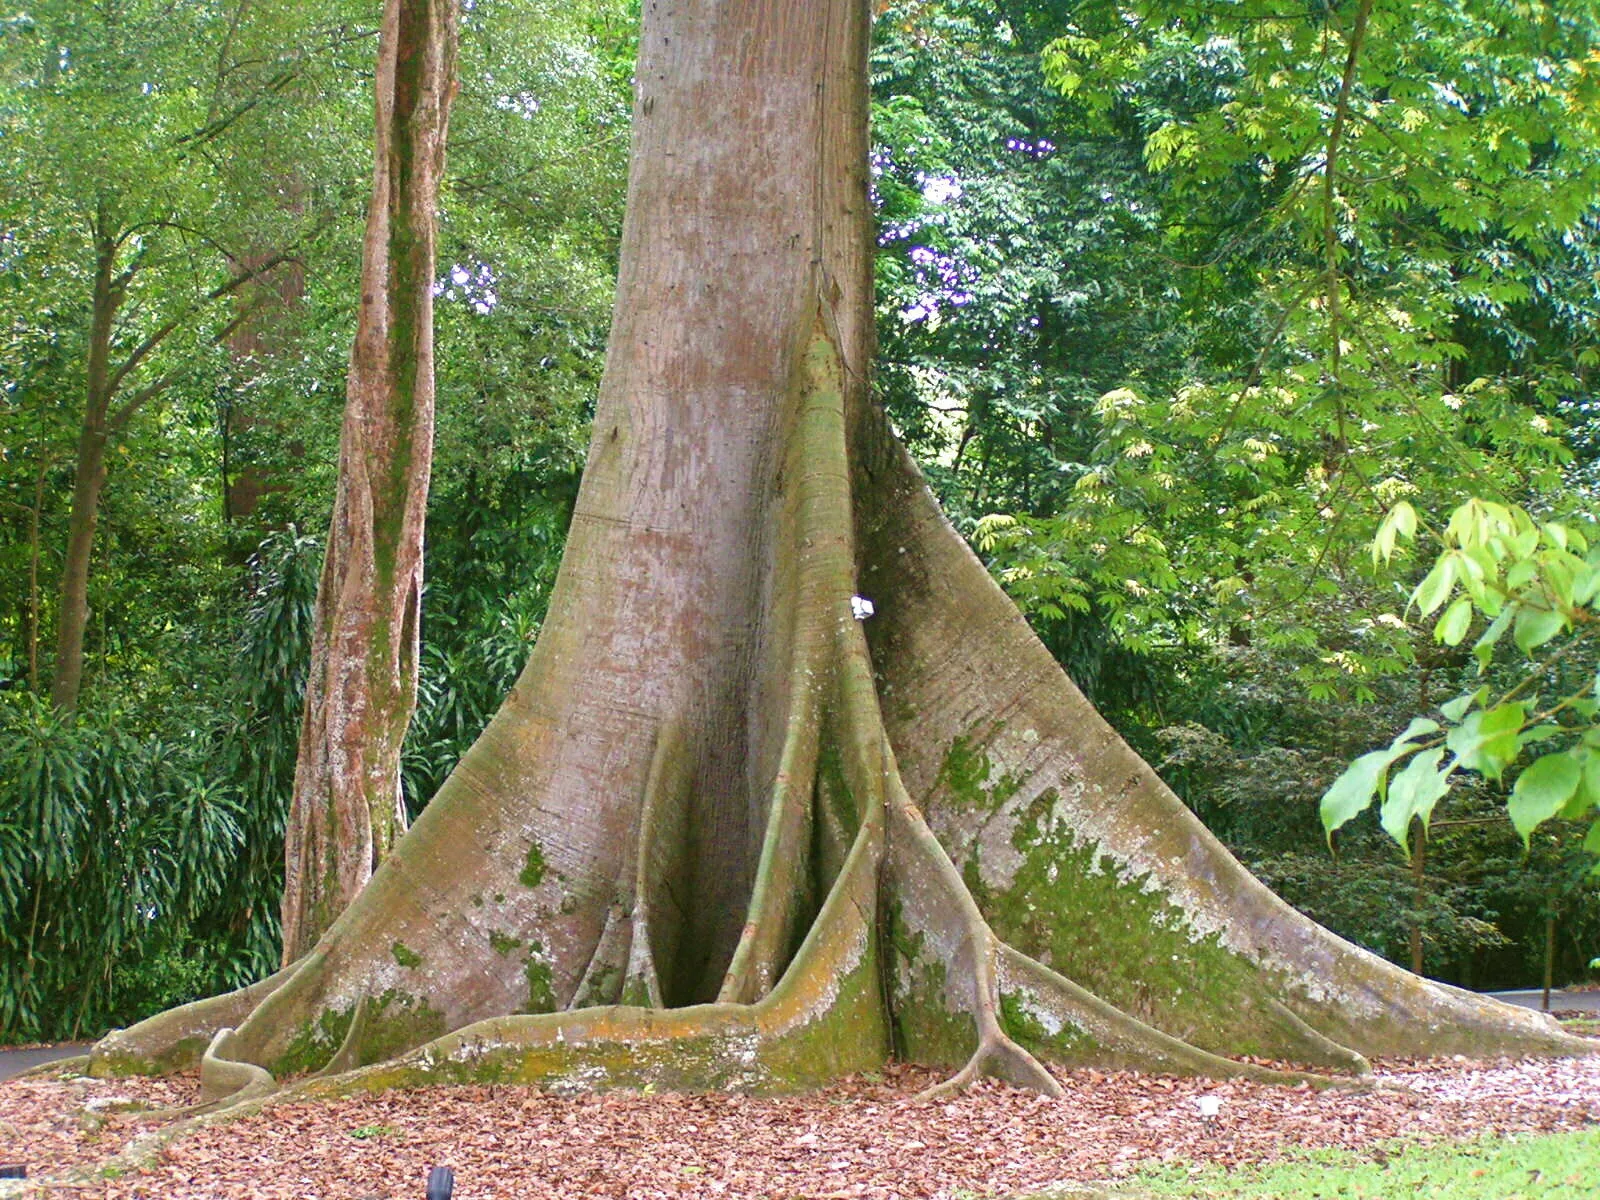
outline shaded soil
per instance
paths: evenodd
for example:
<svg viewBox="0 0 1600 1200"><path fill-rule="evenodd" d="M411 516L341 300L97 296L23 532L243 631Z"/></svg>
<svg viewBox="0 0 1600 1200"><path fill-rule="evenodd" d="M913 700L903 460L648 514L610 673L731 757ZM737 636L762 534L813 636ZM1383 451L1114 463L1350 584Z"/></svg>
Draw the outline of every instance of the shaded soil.
<svg viewBox="0 0 1600 1200"><path fill-rule="evenodd" d="M1579 1128L1600 1123L1600 1056L1577 1060L1383 1062L1376 1090L1293 1088L1088 1071L1065 1075L1066 1096L1055 1101L987 1082L945 1103L913 1105L909 1097L938 1076L908 1067L846 1081L823 1091L788 1098L624 1093L568 1097L525 1087L439 1087L333 1101L280 1103L257 1115L200 1129L162 1149L149 1166L72 1189L79 1197L180 1199L421 1197L428 1167L447 1163L457 1173L456 1200L562 1200L721 1197L737 1200L988 1196L1070 1182L1116 1180L1149 1163L1259 1163L1318 1146L1358 1150L1397 1136L1421 1139ZM111 1111L115 1098L161 1107L190 1102L198 1089L194 1078L97 1080L37 1076L0 1085L0 1161L25 1161L33 1179L103 1162L151 1122ZM1199 1097L1217 1097L1221 1109L1210 1122L1199 1116Z"/></svg>

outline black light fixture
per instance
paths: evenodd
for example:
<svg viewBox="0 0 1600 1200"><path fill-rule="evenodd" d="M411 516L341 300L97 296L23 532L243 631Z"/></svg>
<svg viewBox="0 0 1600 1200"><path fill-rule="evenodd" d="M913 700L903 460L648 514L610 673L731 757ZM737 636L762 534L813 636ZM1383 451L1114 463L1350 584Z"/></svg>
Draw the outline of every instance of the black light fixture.
<svg viewBox="0 0 1600 1200"><path fill-rule="evenodd" d="M426 1200L451 1200L454 1180L453 1170L446 1166L436 1166L430 1170L427 1182Z"/></svg>
<svg viewBox="0 0 1600 1200"><path fill-rule="evenodd" d="M0 1164L0 1179L8 1179L17 1180L26 1179L27 1175L26 1166L21 1164ZM443 1195L448 1196L448 1191Z"/></svg>

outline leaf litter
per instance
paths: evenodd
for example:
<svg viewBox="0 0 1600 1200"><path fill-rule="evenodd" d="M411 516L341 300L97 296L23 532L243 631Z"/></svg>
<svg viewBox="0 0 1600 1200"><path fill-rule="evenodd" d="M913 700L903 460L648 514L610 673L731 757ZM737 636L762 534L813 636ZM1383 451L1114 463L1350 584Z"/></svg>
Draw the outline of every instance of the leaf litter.
<svg viewBox="0 0 1600 1200"><path fill-rule="evenodd" d="M287 1100L238 1120L204 1126L160 1148L153 1161L112 1178L76 1175L70 1194L97 1200L202 1200L325 1197L336 1200L420 1197L431 1165L454 1168L456 1200L665 1200L682 1196L719 1200L889 1200L1001 1195L1063 1184L1114 1181L1146 1166L1177 1163L1233 1166L1267 1162L1310 1149L1334 1147L1358 1152L1399 1136L1420 1140L1574 1129L1600 1124L1600 1055L1583 1059L1386 1061L1377 1064L1379 1088L1356 1091L1081 1070L1060 1074L1065 1094L1054 1100L988 1080L942 1103L914 1104L910 1097L940 1077L934 1072L902 1065L806 1094L782 1097L628 1092L566 1096L526 1086L442 1086L325 1101ZM39 1183L100 1165L154 1125L128 1107L166 1108L197 1099L196 1077L93 1079L59 1073L0 1082L0 1160L24 1162Z"/></svg>

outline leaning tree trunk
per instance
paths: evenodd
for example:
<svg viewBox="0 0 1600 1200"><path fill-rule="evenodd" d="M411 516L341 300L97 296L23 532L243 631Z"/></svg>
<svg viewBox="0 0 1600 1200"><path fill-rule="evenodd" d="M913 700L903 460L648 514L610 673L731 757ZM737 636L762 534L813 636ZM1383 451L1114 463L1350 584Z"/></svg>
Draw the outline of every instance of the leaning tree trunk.
<svg viewBox="0 0 1600 1200"><path fill-rule="evenodd" d="M617 312L586 473L548 620L528 666L499 713L371 883L306 957L256 988L166 1014L100 1043L99 1069L149 1069L198 1056L212 1091L267 1091L281 1074L372 1065L340 1086L461 1078L702 1087L793 1088L901 1056L1054 1090L1047 1064L1116 1064L1171 1071L1287 1078L1238 1059L1252 1054L1360 1074L1370 1053L1578 1051L1584 1046L1539 1016L1430 984L1346 944L1287 907L1240 867L1085 702L943 516L870 398L872 241L867 191L865 0L647 3ZM877 615L854 620L854 597L871 599Z"/></svg>
<svg viewBox="0 0 1600 1200"><path fill-rule="evenodd" d="M416 699L425 512L431 466L434 416L432 305L437 200L454 79L456 0L386 0L382 21L376 82L376 167L363 253L359 317L349 370L338 483L316 608L312 655L288 826L282 919L285 963L302 956L360 890L406 828L399 755Z"/></svg>

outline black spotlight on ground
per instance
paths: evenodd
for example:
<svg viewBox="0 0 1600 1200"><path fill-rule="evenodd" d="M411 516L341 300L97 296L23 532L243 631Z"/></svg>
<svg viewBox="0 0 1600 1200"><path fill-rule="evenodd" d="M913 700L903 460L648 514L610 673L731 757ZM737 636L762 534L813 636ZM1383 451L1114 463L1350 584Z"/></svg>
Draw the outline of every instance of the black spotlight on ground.
<svg viewBox="0 0 1600 1200"><path fill-rule="evenodd" d="M0 1180L10 1179L15 1180L27 1179L27 1172L25 1165L15 1164L0 1164ZM448 1192L444 1193L448 1197Z"/></svg>
<svg viewBox="0 0 1600 1200"><path fill-rule="evenodd" d="M426 1200L451 1200L453 1190L454 1178L452 1169L444 1166L439 1166L431 1169L427 1181Z"/></svg>

